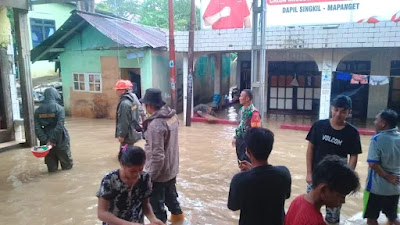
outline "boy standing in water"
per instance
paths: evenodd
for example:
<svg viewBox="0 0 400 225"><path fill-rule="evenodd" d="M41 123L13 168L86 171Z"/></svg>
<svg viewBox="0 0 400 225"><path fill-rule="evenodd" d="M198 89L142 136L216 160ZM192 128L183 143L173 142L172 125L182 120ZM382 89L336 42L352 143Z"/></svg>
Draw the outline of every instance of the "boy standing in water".
<svg viewBox="0 0 400 225"><path fill-rule="evenodd" d="M358 130L352 125L346 122L346 119L350 113L352 108L352 101L348 96L340 95L333 100L331 107L332 116L330 119L320 120L314 123L306 138L309 141L306 155L307 169L307 175L306 180L307 184L307 192L309 192L313 183L312 177L313 171L317 164L327 155L336 155L348 161L348 165L354 170L356 166L358 158L358 154L361 154L361 149L360 136ZM340 222L340 206L333 208L327 207L325 220L329 223L335 224Z"/></svg>
<svg viewBox="0 0 400 225"><path fill-rule="evenodd" d="M297 197L292 201L285 218L285 225L326 225L326 224L320 211L321 207L325 205L332 208L338 207L345 202L345 197L350 193L355 193L360 187L359 178L352 168L346 165L346 161L337 156L332 155L326 157L314 168L312 176L313 183L310 192L304 195L304 194Z"/></svg>

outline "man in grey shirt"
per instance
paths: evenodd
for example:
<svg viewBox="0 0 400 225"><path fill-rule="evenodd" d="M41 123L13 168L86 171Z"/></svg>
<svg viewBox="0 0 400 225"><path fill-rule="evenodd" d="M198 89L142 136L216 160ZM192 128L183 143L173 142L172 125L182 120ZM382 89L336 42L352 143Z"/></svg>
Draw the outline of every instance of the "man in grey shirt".
<svg viewBox="0 0 400 225"><path fill-rule="evenodd" d="M381 211L386 215L391 225L399 225L400 223L397 217L397 208L399 200L400 190L400 133L398 132L397 123L398 115L395 111L386 109L377 115L374 123L377 134L372 137L369 149L367 161L369 165L369 169L366 187L366 191L364 193L364 213L363 217L367 219L367 225L378 225L377 220Z"/></svg>

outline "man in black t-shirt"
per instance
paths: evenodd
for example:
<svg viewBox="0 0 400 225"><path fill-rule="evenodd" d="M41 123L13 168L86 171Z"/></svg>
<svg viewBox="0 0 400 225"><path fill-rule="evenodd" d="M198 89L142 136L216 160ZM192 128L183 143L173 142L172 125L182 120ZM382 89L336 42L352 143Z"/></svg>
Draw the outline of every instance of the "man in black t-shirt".
<svg viewBox="0 0 400 225"><path fill-rule="evenodd" d="M246 154L251 160L252 164L245 160L240 162L250 166L250 170L236 174L231 181L228 202L228 208L234 211L240 210L240 216L239 225L261 225L265 224L272 225L283 225L285 213L284 208L285 200L290 197L291 189L291 178L289 170L284 166L273 166L268 163L268 158L272 150L274 140L274 136L272 132L263 128L252 128L244 134L244 141L246 145Z"/></svg>
<svg viewBox="0 0 400 225"><path fill-rule="evenodd" d="M328 155L337 155L347 160L350 167L354 170L357 164L358 154L361 154L360 136L356 127L345 121L351 111L352 105L351 99L347 96L339 95L334 100L331 105L331 110L332 116L330 119L320 120L314 123L306 138L309 141L308 145L306 158L307 160L307 173L306 182L308 183L307 192L309 192L312 182L312 171L323 158ZM327 208L325 220L329 223L339 223L340 219L340 207L338 208ZM348 160L348 155L350 156Z"/></svg>

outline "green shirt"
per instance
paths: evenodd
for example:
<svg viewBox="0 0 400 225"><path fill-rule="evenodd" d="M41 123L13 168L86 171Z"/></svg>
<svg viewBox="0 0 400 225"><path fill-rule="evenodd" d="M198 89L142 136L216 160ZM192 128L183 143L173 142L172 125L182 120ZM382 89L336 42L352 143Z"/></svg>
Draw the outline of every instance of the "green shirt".
<svg viewBox="0 0 400 225"><path fill-rule="evenodd" d="M246 108L245 108L242 106L239 110L240 123L236 129L236 136L234 137L238 138L243 137L244 133L251 128L251 118L254 111L258 111L252 103L251 105Z"/></svg>

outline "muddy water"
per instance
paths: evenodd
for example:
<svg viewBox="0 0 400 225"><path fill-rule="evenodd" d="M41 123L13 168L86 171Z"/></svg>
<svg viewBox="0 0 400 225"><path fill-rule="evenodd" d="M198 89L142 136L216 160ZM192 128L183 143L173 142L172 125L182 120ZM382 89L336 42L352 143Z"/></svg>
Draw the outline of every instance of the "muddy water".
<svg viewBox="0 0 400 225"><path fill-rule="evenodd" d="M0 218L1 224L24 224L43 225L82 224L101 224L97 219L96 210L97 199L95 195L104 174L111 170L118 168L119 164L116 159L118 144L113 137L114 127L114 121L108 120L68 119L67 125L72 139L72 152L75 165L72 170L48 174L42 159L35 158L28 149L21 149L0 153ZM177 185L183 209L191 224L212 224L216 225L237 224L238 213L229 211L226 206L230 180L234 174L238 171L235 152L230 143L234 130L234 126L224 125L211 125L194 122L190 128L182 126L180 130L180 172ZM275 132L276 143L269 162L275 165L286 165L291 171L293 180L292 191L292 196L286 203L287 208L292 199L305 191L305 172L306 132L285 130L279 130L279 116L265 125ZM348 198L342 210L343 218L347 218L362 210L362 193ZM360 156L357 170L360 175L363 186L366 176L367 166L366 161L366 153L370 137L361 136L364 153ZM142 140L139 145L144 145Z"/></svg>

